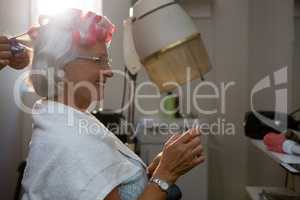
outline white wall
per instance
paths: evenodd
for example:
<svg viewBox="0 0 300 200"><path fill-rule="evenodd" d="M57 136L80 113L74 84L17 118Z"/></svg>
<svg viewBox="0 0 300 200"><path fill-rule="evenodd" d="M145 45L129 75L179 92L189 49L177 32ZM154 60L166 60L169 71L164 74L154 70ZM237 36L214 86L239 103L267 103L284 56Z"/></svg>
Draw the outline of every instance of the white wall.
<svg viewBox="0 0 300 200"><path fill-rule="evenodd" d="M299 18L295 18L295 40L294 45L295 49L294 54L294 58L293 60L294 62L293 67L294 65L293 82L293 108L295 109L300 107L300 86L299 82L300 70L300 18L298 17ZM300 7L299 10L300 12Z"/></svg>
<svg viewBox="0 0 300 200"><path fill-rule="evenodd" d="M0 116L0 156L0 199L12 199L16 181L17 179L17 167L19 163L21 154L20 148L21 146L20 142L19 113L17 108L13 100L13 88L15 80L21 72L6 68L0 72L0 89L1 93L0 108L1 111ZM23 1L13 0L11 1L0 1L0 33L4 33L12 35L20 33L28 29L28 0Z"/></svg>
<svg viewBox="0 0 300 200"><path fill-rule="evenodd" d="M300 108L300 86L299 82L300 70L300 20L299 16L300 10L300 2L298 1L299 2L295 1L297 2L296 6L298 15L296 19L295 17L295 32L294 37L295 35L294 48L293 67L293 79L292 86L293 88L292 93L292 103L293 109L295 109ZM299 193L300 191L300 177L297 177L295 181L295 187ZM299 115L299 112L297 116L299 120L300 113Z"/></svg>
<svg viewBox="0 0 300 200"><path fill-rule="evenodd" d="M213 34L215 35L214 46L214 59L213 65L215 68L216 76L215 83L235 81L235 85L228 93L226 100L226 113L217 115L216 118L225 118L226 121L234 123L236 131L234 136L210 136L209 169L209 179L210 181L209 188L210 199L215 200L222 199L226 200L233 199L244 199L245 195L244 189L245 181L245 139L242 124L244 114L248 109L248 93L247 89L248 59L248 0L229 0L225 1L219 0L215 0L213 12L214 27Z"/></svg>
<svg viewBox="0 0 300 200"><path fill-rule="evenodd" d="M292 77L296 72L293 63L293 59L294 21L293 16L294 4L293 0L288 0L284 1L278 0L251 0L249 6L250 11L249 28L249 90L261 79L268 75L272 76L275 71L288 65L288 83L284 87L288 88L288 109L289 111L293 110L292 101L293 97L292 86L297 86L296 81L292 82ZM247 184L252 185L280 186L284 186L284 180L285 172L277 165L273 163L270 159L263 155L250 144L248 150L248 160L247 164L248 168ZM256 95L255 100L255 105L256 109L274 110L275 102L274 90L279 88L273 86Z"/></svg>
<svg viewBox="0 0 300 200"><path fill-rule="evenodd" d="M250 2L250 23L249 25L250 29L249 46L250 44L249 61L249 79L250 87L254 86L257 82L265 76L270 75L275 71L283 67L288 66L289 76L289 80L292 80L293 63L292 65L294 31L293 26L293 15L294 7L293 0L282 1L280 0L266 0L262 1L254 0ZM264 90L264 94L258 95L255 99L257 109L274 109L274 88L268 90ZM291 93L289 99L289 108L291 111ZM292 81L287 87L291 89Z"/></svg>

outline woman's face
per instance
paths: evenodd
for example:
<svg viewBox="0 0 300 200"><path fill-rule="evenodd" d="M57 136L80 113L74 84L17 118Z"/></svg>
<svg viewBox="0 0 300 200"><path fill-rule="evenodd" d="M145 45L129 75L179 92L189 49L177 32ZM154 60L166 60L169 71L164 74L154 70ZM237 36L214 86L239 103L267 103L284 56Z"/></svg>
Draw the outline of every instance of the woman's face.
<svg viewBox="0 0 300 200"><path fill-rule="evenodd" d="M73 101L72 103L77 107L81 109L85 109L94 101L100 102L103 101L104 95L104 86L108 78L113 76L111 69L108 62L108 58L107 49L105 43L97 42L94 46L90 47L80 47L79 51L82 58L78 58L66 64L64 68L65 72L65 76L67 80L65 84L65 94L68 98L68 102ZM97 62L91 59L90 58L95 57L105 60L103 62Z"/></svg>

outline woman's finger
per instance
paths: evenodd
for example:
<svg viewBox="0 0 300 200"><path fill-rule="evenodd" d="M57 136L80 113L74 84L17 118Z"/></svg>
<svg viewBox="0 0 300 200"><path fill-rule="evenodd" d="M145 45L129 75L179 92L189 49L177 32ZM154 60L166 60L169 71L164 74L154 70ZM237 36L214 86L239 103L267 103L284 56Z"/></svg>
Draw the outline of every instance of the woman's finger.
<svg viewBox="0 0 300 200"><path fill-rule="evenodd" d="M203 151L203 147L201 145L199 146L194 149L193 149L192 153L192 157L195 158L196 157L200 157L202 155Z"/></svg>
<svg viewBox="0 0 300 200"><path fill-rule="evenodd" d="M201 136L201 130L198 128L195 128L191 129L191 134L192 134L196 135Z"/></svg>
<svg viewBox="0 0 300 200"><path fill-rule="evenodd" d="M200 134L196 131L195 131L192 129L189 130L181 135L181 137L179 137L176 141L176 143L180 143L183 144L188 143L188 142L196 137L200 136Z"/></svg>
<svg viewBox="0 0 300 200"><path fill-rule="evenodd" d="M205 161L205 156L201 155L203 156L197 157L191 162L191 168L193 168L202 163Z"/></svg>
<svg viewBox="0 0 300 200"><path fill-rule="evenodd" d="M200 137L196 137L194 138L186 144L188 149L193 149L201 145L201 138Z"/></svg>
<svg viewBox="0 0 300 200"><path fill-rule="evenodd" d="M167 140L166 145L170 144L177 140L181 135L179 134L174 134Z"/></svg>

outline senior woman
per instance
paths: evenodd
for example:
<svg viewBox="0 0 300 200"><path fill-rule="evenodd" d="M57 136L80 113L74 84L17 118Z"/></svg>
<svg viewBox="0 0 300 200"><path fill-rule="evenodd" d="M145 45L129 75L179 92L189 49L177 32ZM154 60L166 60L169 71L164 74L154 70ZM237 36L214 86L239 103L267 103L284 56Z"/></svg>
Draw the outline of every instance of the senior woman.
<svg viewBox="0 0 300 200"><path fill-rule="evenodd" d="M44 98L35 103L33 110L33 131L27 163L22 183L24 189L23 200L99 200L103 199L110 200L157 200L172 199L169 192L168 187L176 183L177 179L204 161L200 137L200 133L194 129L182 134L173 135L166 143L161 154L147 167L142 160L87 111L92 102L103 100L103 91L106 80L114 75L108 63L107 46L111 39L114 28L106 17L99 16L91 12L84 15L78 10L70 10L50 19L47 24L31 32L34 39L34 54L31 77L33 85L37 93ZM151 179L147 180L149 174Z"/></svg>

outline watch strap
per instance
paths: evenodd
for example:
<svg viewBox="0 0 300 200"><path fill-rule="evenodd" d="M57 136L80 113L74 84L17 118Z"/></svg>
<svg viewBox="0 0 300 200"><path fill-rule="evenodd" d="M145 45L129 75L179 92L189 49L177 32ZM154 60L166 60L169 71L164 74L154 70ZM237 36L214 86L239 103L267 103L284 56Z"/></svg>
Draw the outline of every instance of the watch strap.
<svg viewBox="0 0 300 200"><path fill-rule="evenodd" d="M171 184L171 185L165 181L160 179L160 178L155 177L151 177L150 182L154 183L159 186L159 188L163 191L167 193L167 200L180 200L182 197L182 193L179 187L175 184Z"/></svg>
<svg viewBox="0 0 300 200"><path fill-rule="evenodd" d="M179 187L175 184L174 184L172 185L171 185L167 191L167 200L180 200L182 197L182 193Z"/></svg>
<svg viewBox="0 0 300 200"><path fill-rule="evenodd" d="M167 192L168 188L169 190L170 185L169 183L159 178L155 177L151 177L150 182L152 182L158 185L161 190L165 192Z"/></svg>

